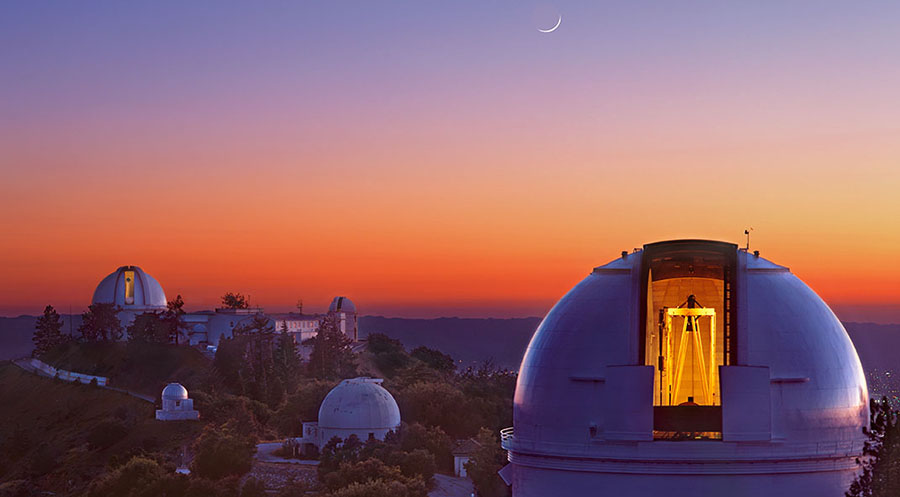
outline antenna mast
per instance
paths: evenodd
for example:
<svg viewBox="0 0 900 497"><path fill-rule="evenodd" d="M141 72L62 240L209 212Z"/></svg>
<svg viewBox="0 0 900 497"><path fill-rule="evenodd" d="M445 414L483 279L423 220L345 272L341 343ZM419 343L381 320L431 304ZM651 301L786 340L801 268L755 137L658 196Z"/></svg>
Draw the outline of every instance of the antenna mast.
<svg viewBox="0 0 900 497"><path fill-rule="evenodd" d="M749 251L750 239L750 233L753 229L753 227L749 227L751 228L745 229L744 233L746 236L746 244L745 251Z"/></svg>

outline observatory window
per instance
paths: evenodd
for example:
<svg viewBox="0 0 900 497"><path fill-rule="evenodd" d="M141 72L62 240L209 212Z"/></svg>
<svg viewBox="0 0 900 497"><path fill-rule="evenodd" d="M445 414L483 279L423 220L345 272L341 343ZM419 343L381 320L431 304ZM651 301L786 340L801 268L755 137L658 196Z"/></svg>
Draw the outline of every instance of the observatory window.
<svg viewBox="0 0 900 497"><path fill-rule="evenodd" d="M733 314L731 303L736 246L716 242L686 241L646 245L643 258L644 289L644 326L641 343L644 364L654 366L653 404L654 408L654 438L679 440L698 439L721 439L721 405L719 367L730 363L730 354L734 353Z"/></svg>
<svg viewBox="0 0 900 497"><path fill-rule="evenodd" d="M134 304L134 278L135 276L134 271L128 270L124 272L125 286L125 304L129 305Z"/></svg>

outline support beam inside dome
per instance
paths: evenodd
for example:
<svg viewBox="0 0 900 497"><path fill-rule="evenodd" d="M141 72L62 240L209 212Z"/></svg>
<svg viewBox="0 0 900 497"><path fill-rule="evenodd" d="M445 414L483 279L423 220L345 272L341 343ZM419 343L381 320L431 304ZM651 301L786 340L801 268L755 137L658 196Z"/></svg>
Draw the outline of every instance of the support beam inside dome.
<svg viewBox="0 0 900 497"><path fill-rule="evenodd" d="M736 338L733 299L733 276L736 272L736 246L732 244L693 240L685 240L646 245L642 258L642 328L639 343L642 364L654 367L654 437L661 439L721 439L721 392L718 374L719 367L734 363Z"/></svg>

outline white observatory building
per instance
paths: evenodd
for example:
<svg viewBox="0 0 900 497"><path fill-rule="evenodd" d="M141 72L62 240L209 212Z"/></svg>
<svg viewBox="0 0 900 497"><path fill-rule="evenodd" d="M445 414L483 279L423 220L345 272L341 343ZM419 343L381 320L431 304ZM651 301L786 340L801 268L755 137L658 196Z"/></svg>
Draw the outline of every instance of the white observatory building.
<svg viewBox="0 0 900 497"><path fill-rule="evenodd" d="M382 379L361 377L344 380L328 393L320 407L318 415L318 422L303 422L303 437L297 441L304 450L308 450L311 444L319 450L334 437L345 439L355 434L363 443L370 438L383 440L388 432L398 430L401 424L400 410L393 396L381 385Z"/></svg>
<svg viewBox="0 0 900 497"><path fill-rule="evenodd" d="M166 296L161 285L153 277L146 273L139 266L121 266L102 280L95 289L92 299L92 304L101 303L113 304L120 308L118 316L123 326L128 326L136 316L145 312L156 312L166 310L167 306Z"/></svg>
<svg viewBox="0 0 900 497"><path fill-rule="evenodd" d="M193 400L188 398L188 393L185 387L178 383L169 383L163 390L161 395L162 405L162 409L156 411L156 419L163 421L195 420L199 419L199 412L193 408Z"/></svg>
<svg viewBox="0 0 900 497"><path fill-rule="evenodd" d="M336 296L332 301L329 307L328 313L334 316L340 331L356 343L359 340L358 331L358 312L356 306L349 298L342 296Z"/></svg>
<svg viewBox="0 0 900 497"><path fill-rule="evenodd" d="M865 438L861 429L869 424L868 392L860 361L846 331L827 305L789 270L729 243L699 240L678 240L649 244L596 269L555 304L533 335L521 365L514 400L514 428L501 433L510 463L500 472L516 497L585 496L639 497L648 496L793 496L842 497L856 473Z"/></svg>

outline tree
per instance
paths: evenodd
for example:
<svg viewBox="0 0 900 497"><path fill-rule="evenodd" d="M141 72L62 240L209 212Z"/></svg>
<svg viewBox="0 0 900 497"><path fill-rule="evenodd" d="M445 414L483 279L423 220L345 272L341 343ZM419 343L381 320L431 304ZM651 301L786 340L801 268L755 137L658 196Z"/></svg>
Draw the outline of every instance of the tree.
<svg viewBox="0 0 900 497"><path fill-rule="evenodd" d="M282 323L282 329L277 339L273 358L274 362L274 372L278 377L287 392L292 392L296 389L302 365L295 341L292 336L288 333L286 323Z"/></svg>
<svg viewBox="0 0 900 497"><path fill-rule="evenodd" d="M478 495L485 497L501 497L509 495L509 489L497 473L506 464L506 456L498 440L490 430L482 427L476 439L480 446L465 464L467 474L473 482Z"/></svg>
<svg viewBox="0 0 900 497"><path fill-rule="evenodd" d="M367 345L367 349L372 355L375 366L387 377L393 377L397 371L409 365L411 360L403 345L399 340L391 339L387 335L380 333L375 333L368 336Z"/></svg>
<svg viewBox="0 0 900 497"><path fill-rule="evenodd" d="M368 481L364 483L353 483L348 486L332 492L325 494L325 497L424 497L426 494L424 483L418 482L418 487L412 490L402 482L398 481L387 481L380 479Z"/></svg>
<svg viewBox="0 0 900 497"><path fill-rule="evenodd" d="M302 436L302 421L313 421L317 419L319 407L325 397L336 385L335 381L319 380L308 380L300 383L294 392L287 396L285 403L274 416L274 424L279 434L283 436Z"/></svg>
<svg viewBox="0 0 900 497"><path fill-rule="evenodd" d="M900 422L897 411L892 410L887 398L883 397L880 401L876 399L870 399L870 428L863 428L863 433L869 438L864 446L864 457L856 460L862 466L862 472L858 474L845 495L849 497L887 497L900 495Z"/></svg>
<svg viewBox="0 0 900 497"><path fill-rule="evenodd" d="M411 356L421 361L431 368L444 373L450 373L455 371L456 367L455 363L452 357L437 350L422 346L412 349Z"/></svg>
<svg viewBox="0 0 900 497"><path fill-rule="evenodd" d="M88 495L92 497L97 497L114 495L121 496L144 496L159 495L158 491L161 481L165 479L167 475L164 469L155 460L144 457L134 456L126 463L93 483Z"/></svg>
<svg viewBox="0 0 900 497"><path fill-rule="evenodd" d="M221 339L214 361L214 366L227 386L237 393L264 402L273 407L277 407L284 398L285 387L275 371L274 350L275 333L272 321L263 314L258 314L234 327L232 339Z"/></svg>
<svg viewBox="0 0 900 497"><path fill-rule="evenodd" d="M403 426L400 431L400 446L402 450L409 452L422 448L433 454L437 468L450 473L453 469L452 440L440 427L426 427L418 423Z"/></svg>
<svg viewBox="0 0 900 497"><path fill-rule="evenodd" d="M335 315L326 315L318 327L316 336L305 341L303 345L312 345L313 349L310 355L307 368L310 375L317 378L346 378L356 375L355 355L351 349L352 340L339 330Z"/></svg>
<svg viewBox="0 0 900 497"><path fill-rule="evenodd" d="M245 309L249 308L249 301L242 294L238 293L229 292L222 296L221 301L224 307L228 309Z"/></svg>
<svg viewBox="0 0 900 497"><path fill-rule="evenodd" d="M478 419L472 417L467 407L467 400L459 388L449 382L417 382L400 391L396 397L404 417L407 421L420 423L426 426L437 426L453 436L458 437L467 437L473 435L481 425Z"/></svg>
<svg viewBox="0 0 900 497"><path fill-rule="evenodd" d="M113 341L121 339L123 334L123 328L118 317L119 307L112 303L96 303L88 306L88 311L82 314L82 323L79 327L79 331L84 339L90 341Z"/></svg>
<svg viewBox="0 0 900 497"><path fill-rule="evenodd" d="M67 341L67 337L63 336L61 333L63 323L61 318L57 312L51 305L47 305L44 310L42 315L36 320L35 327L35 331L32 339L34 343L35 347L32 353L33 356L40 356L56 346Z"/></svg>
<svg viewBox="0 0 900 497"><path fill-rule="evenodd" d="M434 456L425 449L417 448L409 452L402 450L399 437L391 431L384 441L371 438L365 443L361 442L355 434L342 441L336 436L322 448L318 470L320 481L336 495L342 495L341 491L357 485L366 485L375 481L390 483L395 492L395 496L425 497L429 483L434 477ZM359 495L379 495L381 494L363 493Z"/></svg>
<svg viewBox="0 0 900 497"><path fill-rule="evenodd" d="M136 316L134 321L127 327L127 333L129 342L159 343L167 343L169 332L168 324L164 321L163 317L160 313L150 312L146 312Z"/></svg>
<svg viewBox="0 0 900 497"><path fill-rule="evenodd" d="M232 428L227 423L220 427L207 425L194 444L195 457L191 466L193 471L203 478L219 479L229 476L239 476L248 472L251 468L252 457L255 452L255 439L242 435Z"/></svg>
<svg viewBox="0 0 900 497"><path fill-rule="evenodd" d="M162 313L162 318L166 325L167 329L167 337L169 342L178 345L180 337L184 334L185 326L183 315L185 314L184 308L184 301L179 293L175 299L167 302L167 310Z"/></svg>

